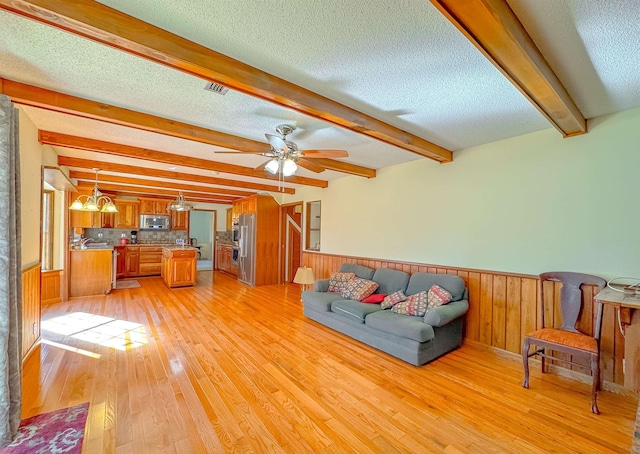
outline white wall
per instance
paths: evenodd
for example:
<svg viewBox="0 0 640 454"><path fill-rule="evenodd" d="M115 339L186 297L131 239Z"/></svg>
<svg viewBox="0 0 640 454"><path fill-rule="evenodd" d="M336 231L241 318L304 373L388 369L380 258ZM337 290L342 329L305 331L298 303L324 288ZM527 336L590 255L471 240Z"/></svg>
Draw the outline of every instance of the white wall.
<svg viewBox="0 0 640 454"><path fill-rule="evenodd" d="M50 146L44 146L39 143L37 129L23 109L19 109L19 133L21 192L22 268L29 267L40 261L41 186L42 182L42 165L57 166L57 155Z"/></svg>
<svg viewBox="0 0 640 454"><path fill-rule="evenodd" d="M332 181L327 189L301 188L292 196L286 196L284 202L322 200L321 252L531 274L554 270L563 270L592 273L604 276L640 276L640 108L589 121L589 134L564 140L555 128L455 152L453 163L443 165L424 159L379 170L376 179L347 177Z"/></svg>

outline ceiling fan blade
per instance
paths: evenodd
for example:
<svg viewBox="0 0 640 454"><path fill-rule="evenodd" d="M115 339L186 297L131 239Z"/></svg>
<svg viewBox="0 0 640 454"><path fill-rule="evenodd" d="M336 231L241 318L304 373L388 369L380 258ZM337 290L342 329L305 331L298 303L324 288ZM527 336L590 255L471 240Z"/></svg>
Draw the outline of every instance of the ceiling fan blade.
<svg viewBox="0 0 640 454"><path fill-rule="evenodd" d="M237 150L239 151L214 151L214 153L225 154L257 154L261 155L266 153L265 152L243 151Z"/></svg>
<svg viewBox="0 0 640 454"><path fill-rule="evenodd" d="M283 139L277 136L270 134L264 134L267 139L269 143L275 150L282 151L289 149Z"/></svg>
<svg viewBox="0 0 640 454"><path fill-rule="evenodd" d="M266 171L265 166L266 168L267 163L271 161L269 160L268 160L263 163L255 168L254 170L257 171Z"/></svg>
<svg viewBox="0 0 640 454"><path fill-rule="evenodd" d="M305 158L343 158L349 156L348 152L344 150L301 150L301 152Z"/></svg>
<svg viewBox="0 0 640 454"><path fill-rule="evenodd" d="M310 160L308 160L304 158L298 158L296 162L297 164L298 165L313 172L318 173L322 172L326 170L326 168Z"/></svg>

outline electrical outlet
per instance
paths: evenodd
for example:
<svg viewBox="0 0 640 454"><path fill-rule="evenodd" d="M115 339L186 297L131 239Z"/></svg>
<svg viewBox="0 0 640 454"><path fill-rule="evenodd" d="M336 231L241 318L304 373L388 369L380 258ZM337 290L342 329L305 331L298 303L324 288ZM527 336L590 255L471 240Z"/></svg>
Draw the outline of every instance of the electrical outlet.
<svg viewBox="0 0 640 454"><path fill-rule="evenodd" d="M37 324L35 321L33 324L33 335L37 335Z"/></svg>

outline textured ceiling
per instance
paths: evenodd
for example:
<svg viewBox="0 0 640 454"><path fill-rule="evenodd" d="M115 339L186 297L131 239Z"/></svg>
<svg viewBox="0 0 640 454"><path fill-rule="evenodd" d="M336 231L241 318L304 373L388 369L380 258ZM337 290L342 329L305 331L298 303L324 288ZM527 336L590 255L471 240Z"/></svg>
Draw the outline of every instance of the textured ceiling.
<svg viewBox="0 0 640 454"><path fill-rule="evenodd" d="M301 2L270 0L157 0L152 3L111 0L104 4L354 108L453 151L551 127L543 117L461 33L426 0L380 1L308 0ZM302 149L333 148L349 150L347 162L377 169L423 157L232 90L224 97L203 90L206 81L0 10L0 77L160 116L264 142L264 132L273 133L277 124L291 121L301 128L289 137ZM640 3L636 0L508 0L512 8L587 118L640 106L640 23ZM218 147L31 108L26 113L42 129L252 167L264 162L264 157L214 154ZM298 175L327 180L342 177L342 173L328 171L318 174L301 169ZM59 154L96 158L96 154L58 149ZM239 180L259 181L251 178L221 175Z"/></svg>

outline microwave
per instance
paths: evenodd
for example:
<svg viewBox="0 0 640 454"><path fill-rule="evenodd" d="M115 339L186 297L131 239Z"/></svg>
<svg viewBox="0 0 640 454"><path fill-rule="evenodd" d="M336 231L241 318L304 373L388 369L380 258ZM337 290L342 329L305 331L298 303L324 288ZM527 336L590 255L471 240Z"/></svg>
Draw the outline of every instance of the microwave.
<svg viewBox="0 0 640 454"><path fill-rule="evenodd" d="M140 215L140 230L170 230L170 215Z"/></svg>

